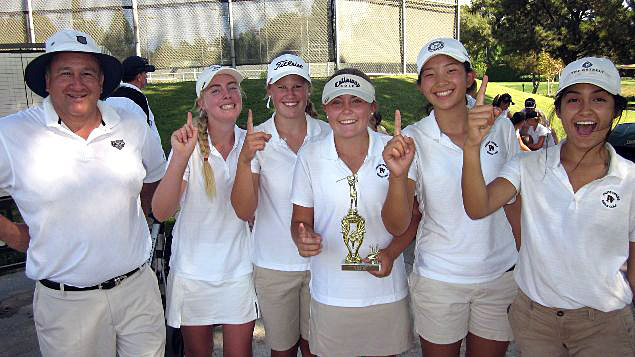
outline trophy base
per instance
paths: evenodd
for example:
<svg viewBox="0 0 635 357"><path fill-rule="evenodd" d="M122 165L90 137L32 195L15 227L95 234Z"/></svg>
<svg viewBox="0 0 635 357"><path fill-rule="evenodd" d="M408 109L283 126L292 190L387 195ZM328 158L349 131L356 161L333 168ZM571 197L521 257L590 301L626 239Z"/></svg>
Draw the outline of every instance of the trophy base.
<svg viewBox="0 0 635 357"><path fill-rule="evenodd" d="M380 269L380 265L379 263L375 264L369 263L343 263L341 266L341 270L344 271L379 271Z"/></svg>

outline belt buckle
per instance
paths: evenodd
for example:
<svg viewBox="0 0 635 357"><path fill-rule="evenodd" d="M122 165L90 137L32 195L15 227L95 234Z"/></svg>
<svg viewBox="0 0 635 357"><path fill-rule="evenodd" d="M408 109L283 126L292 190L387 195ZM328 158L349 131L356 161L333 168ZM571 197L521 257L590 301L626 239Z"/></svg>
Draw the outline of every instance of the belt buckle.
<svg viewBox="0 0 635 357"><path fill-rule="evenodd" d="M114 278L113 277L114 285L114 286L118 286L121 282L127 278L127 276L125 275L120 275L122 276L118 276Z"/></svg>

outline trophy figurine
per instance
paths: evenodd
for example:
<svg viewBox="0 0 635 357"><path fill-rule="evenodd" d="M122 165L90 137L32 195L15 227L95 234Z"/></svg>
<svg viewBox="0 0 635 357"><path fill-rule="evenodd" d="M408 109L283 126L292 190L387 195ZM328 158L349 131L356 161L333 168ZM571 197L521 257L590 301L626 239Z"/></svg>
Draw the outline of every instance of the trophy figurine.
<svg viewBox="0 0 635 357"><path fill-rule="evenodd" d="M377 258L379 251L379 247L371 247L369 256L367 257L370 261L369 263L363 262L359 254L365 235L365 219L358 213L357 206L357 195L356 184L358 180L356 175L346 177L349 186L350 200L350 207L347 214L343 218L341 222L341 230L344 242L347 249L348 253L342 265L342 270L351 271L380 271L380 265Z"/></svg>

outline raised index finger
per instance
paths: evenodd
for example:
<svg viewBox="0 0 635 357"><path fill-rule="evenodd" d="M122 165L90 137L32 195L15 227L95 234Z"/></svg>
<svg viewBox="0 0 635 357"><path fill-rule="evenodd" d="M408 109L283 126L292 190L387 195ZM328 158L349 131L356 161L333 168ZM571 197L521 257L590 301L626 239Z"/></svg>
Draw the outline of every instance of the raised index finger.
<svg viewBox="0 0 635 357"><path fill-rule="evenodd" d="M187 119L186 123L188 127L192 127L192 113L190 112L189 111L187 115Z"/></svg>
<svg viewBox="0 0 635 357"><path fill-rule="evenodd" d="M488 81L488 76L484 74L479 90L475 99L476 99L476 105L484 105L485 95L487 85Z"/></svg>
<svg viewBox="0 0 635 357"><path fill-rule="evenodd" d="M248 110L247 127L247 134L252 134L254 131L253 121L253 117L252 110L250 109Z"/></svg>
<svg viewBox="0 0 635 357"><path fill-rule="evenodd" d="M395 136L401 135L401 117L399 109L395 110L395 117L394 122L395 128L394 132Z"/></svg>

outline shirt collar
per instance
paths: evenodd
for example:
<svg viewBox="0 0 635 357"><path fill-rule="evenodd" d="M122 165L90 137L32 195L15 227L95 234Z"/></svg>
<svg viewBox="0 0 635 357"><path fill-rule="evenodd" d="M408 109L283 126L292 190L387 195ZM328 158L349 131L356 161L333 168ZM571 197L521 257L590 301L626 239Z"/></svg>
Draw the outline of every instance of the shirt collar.
<svg viewBox="0 0 635 357"><path fill-rule="evenodd" d="M102 125L99 127L105 127L110 129L118 125L121 120L121 118L117 112L117 111L103 101L98 99L97 104L98 110L100 111L102 118ZM50 95L43 100L42 104L42 108L44 112L45 122L47 126L52 127L59 127L61 119L59 115L55 110L51 102Z"/></svg>
<svg viewBox="0 0 635 357"><path fill-rule="evenodd" d="M605 143L605 147L609 153L609 167L607 172L606 177L610 176L615 177L622 179L622 178L626 177L628 169L621 160L623 159L617 154L615 150L609 143ZM562 145L567 140L562 140L558 145L552 146L547 148L546 157L548 167L554 168L561 164L560 157Z"/></svg>
<svg viewBox="0 0 635 357"><path fill-rule="evenodd" d="M305 119L307 123L307 130L305 138L305 142L309 139L318 136L321 132L321 126L316 121L319 119L315 119L305 113ZM275 123L275 111L268 120L264 124L264 128L270 132L272 136L273 142L283 142L277 130Z"/></svg>
<svg viewBox="0 0 635 357"><path fill-rule="evenodd" d="M142 91L136 86L130 83L127 83L122 81L120 84L121 87L126 87L134 89L140 92Z"/></svg>
<svg viewBox="0 0 635 357"><path fill-rule="evenodd" d="M373 157L377 155L378 152L380 156L383 151L383 144L379 137L381 134L374 132L372 129L368 128L367 129L369 136L369 140L368 149L366 157L364 161L368 158ZM331 130L325 138L324 143L327 144L322 147L322 155L326 158L331 160L335 160L339 159L335 145L334 139L334 135Z"/></svg>
<svg viewBox="0 0 635 357"><path fill-rule="evenodd" d="M421 131L427 136L437 141L440 141L441 135L441 131L438 125L435 115L434 110L427 116L419 121Z"/></svg>

